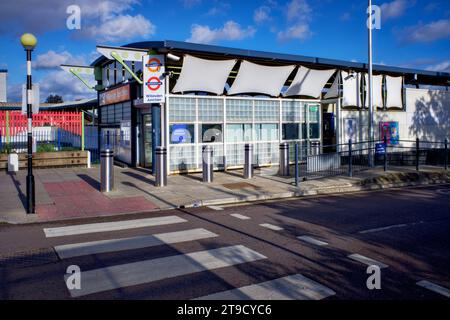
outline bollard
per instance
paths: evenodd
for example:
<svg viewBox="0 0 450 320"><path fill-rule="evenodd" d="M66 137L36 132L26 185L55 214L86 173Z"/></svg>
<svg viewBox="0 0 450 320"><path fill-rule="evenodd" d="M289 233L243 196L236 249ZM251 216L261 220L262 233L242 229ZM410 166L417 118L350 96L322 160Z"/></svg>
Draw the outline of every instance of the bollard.
<svg viewBox="0 0 450 320"><path fill-rule="evenodd" d="M109 149L105 149L100 152L100 165L101 175L100 173L101 179L101 192L111 192L114 188L114 163L113 165L114 154L113 150Z"/></svg>
<svg viewBox="0 0 450 320"><path fill-rule="evenodd" d="M166 147L158 146L155 151L156 156L155 173L155 186L159 187L163 187L167 185L167 151Z"/></svg>
<svg viewBox="0 0 450 320"><path fill-rule="evenodd" d="M280 151L279 158L279 175L282 176L289 176L289 144L287 143L280 143L279 148L279 153Z"/></svg>
<svg viewBox="0 0 450 320"><path fill-rule="evenodd" d="M202 168L203 182L209 183L213 182L213 148L210 146L204 146L202 150Z"/></svg>
<svg viewBox="0 0 450 320"><path fill-rule="evenodd" d="M295 144L295 186L298 186L299 184L299 146L297 142Z"/></svg>
<svg viewBox="0 0 450 320"><path fill-rule="evenodd" d="M415 158L416 162L416 171L419 171L419 154L420 150L419 139L417 136L416 141L416 160Z"/></svg>
<svg viewBox="0 0 450 320"><path fill-rule="evenodd" d="M384 136L384 170L386 173L388 164L387 161L387 138L385 134Z"/></svg>
<svg viewBox="0 0 450 320"><path fill-rule="evenodd" d="M245 144L244 151L245 151L244 158L244 179L250 179L252 178L254 173L253 170L253 145L249 144Z"/></svg>
<svg viewBox="0 0 450 320"><path fill-rule="evenodd" d="M353 174L352 169L352 141L353 140L349 139L348 146L349 157L348 172L348 176L351 177L352 177L352 172Z"/></svg>

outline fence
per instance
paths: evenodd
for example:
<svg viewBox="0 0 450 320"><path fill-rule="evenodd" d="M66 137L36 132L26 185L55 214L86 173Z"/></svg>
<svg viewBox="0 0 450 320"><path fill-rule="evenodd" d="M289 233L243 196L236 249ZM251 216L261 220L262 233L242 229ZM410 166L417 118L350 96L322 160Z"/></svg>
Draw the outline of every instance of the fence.
<svg viewBox="0 0 450 320"><path fill-rule="evenodd" d="M350 141L346 144L341 144L329 146L324 146L322 150L337 150L334 152L324 152L317 154L307 155L305 161L299 156L298 169L298 177L307 180L342 175L352 176L361 171L366 170L372 167L381 166L386 170L391 166L411 166L419 170L421 166L429 166L440 167L447 170L449 161L448 141L422 141L418 139L413 141L409 140L399 140L394 144L387 144L386 141L373 141L372 144L368 141L355 143ZM369 161L369 155L373 153L373 166Z"/></svg>

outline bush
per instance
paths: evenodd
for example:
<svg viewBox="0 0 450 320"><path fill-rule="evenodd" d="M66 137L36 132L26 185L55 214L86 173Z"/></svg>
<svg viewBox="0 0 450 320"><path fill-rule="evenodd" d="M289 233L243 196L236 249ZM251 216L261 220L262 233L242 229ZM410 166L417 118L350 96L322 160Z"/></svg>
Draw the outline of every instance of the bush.
<svg viewBox="0 0 450 320"><path fill-rule="evenodd" d="M37 147L37 153L48 152L54 152L56 148L55 149L55 145L50 143L45 143L47 144L39 144Z"/></svg>

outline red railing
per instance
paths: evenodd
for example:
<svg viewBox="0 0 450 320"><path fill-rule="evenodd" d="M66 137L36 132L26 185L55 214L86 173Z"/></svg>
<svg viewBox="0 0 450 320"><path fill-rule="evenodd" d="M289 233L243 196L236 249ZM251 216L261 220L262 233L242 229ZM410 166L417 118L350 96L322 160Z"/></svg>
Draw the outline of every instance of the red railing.
<svg viewBox="0 0 450 320"><path fill-rule="evenodd" d="M50 126L57 127L74 134L81 135L82 133L82 112L47 111L43 111L33 115L32 121L33 123L33 127ZM7 128L9 128L9 136L14 136L27 130L27 117L20 112L22 111L0 111L0 133L3 137L7 135Z"/></svg>

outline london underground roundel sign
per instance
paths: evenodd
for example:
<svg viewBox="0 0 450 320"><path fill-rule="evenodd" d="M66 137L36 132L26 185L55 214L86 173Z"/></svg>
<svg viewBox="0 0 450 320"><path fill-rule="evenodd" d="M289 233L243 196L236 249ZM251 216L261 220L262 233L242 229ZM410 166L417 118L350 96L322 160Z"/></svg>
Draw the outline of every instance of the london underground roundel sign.
<svg viewBox="0 0 450 320"><path fill-rule="evenodd" d="M154 91L158 90L161 86L162 85L162 81L157 77L150 77L146 83L146 85L150 90Z"/></svg>
<svg viewBox="0 0 450 320"><path fill-rule="evenodd" d="M161 71L160 70L162 65L161 61L157 58L155 57L151 57L153 58L149 58L145 66L148 70L149 71L153 73Z"/></svg>
<svg viewBox="0 0 450 320"><path fill-rule="evenodd" d="M143 67L143 76L144 82L142 86L143 90L143 103L165 103L165 64L165 59L164 55L158 54L148 54L143 56L143 61L142 59Z"/></svg>

